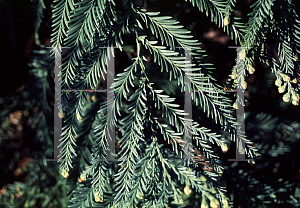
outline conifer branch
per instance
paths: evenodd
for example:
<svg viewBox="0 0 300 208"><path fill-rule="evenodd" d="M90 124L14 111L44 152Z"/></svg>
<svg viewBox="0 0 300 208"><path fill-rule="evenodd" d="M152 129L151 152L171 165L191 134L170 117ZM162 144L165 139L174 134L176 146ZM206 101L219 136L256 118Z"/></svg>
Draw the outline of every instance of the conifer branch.
<svg viewBox="0 0 300 208"><path fill-rule="evenodd" d="M223 22L226 5L226 1L214 0L189 0L191 2L193 6L197 6L201 12L204 12L205 10L206 16L211 16L211 21L214 22L220 27L223 25ZM187 0L185 0L185 1L189 1ZM210 11L210 15L209 13Z"/></svg>
<svg viewBox="0 0 300 208"><path fill-rule="evenodd" d="M295 6L290 0L283 0L279 1L282 13L281 18L281 25L276 27L278 34L278 49L279 61L281 65L279 70L286 75L290 75L290 79L280 76L285 81L291 81L295 78L300 77L297 73L299 66L296 62L298 61L298 57L300 52L300 36L298 35L300 32L300 21L299 21Z"/></svg>
<svg viewBox="0 0 300 208"><path fill-rule="evenodd" d="M181 47L183 48L190 47L198 47L201 45L196 41L198 40L193 40L191 35L187 35L191 33L191 32L183 28L183 26L177 24L179 23L179 22L172 19L172 17L168 16L156 16L161 13L159 12L147 12L145 13L137 9L133 8L133 12L134 10L142 19L146 24L146 27L151 29L152 34L156 36L156 38L160 38L161 41L163 45L166 44L169 48L170 46L170 50L174 51L176 43Z"/></svg>
<svg viewBox="0 0 300 208"><path fill-rule="evenodd" d="M73 96L68 92L62 92L64 93L62 94L66 96L66 100L62 103L66 103L63 107L64 114L66 114L65 119L63 120L65 125L63 127L62 137L60 146L62 146L62 148L59 157L59 161L62 161L61 165L61 169L66 171L68 172L72 166L72 158L77 155L74 148L76 146L76 138L78 137L77 132L80 131L79 119L78 114L81 115L83 114L83 110L82 106L84 106L85 99L86 95L86 92L76 92Z"/></svg>
<svg viewBox="0 0 300 208"><path fill-rule="evenodd" d="M39 29L42 22L43 14L43 10L46 8L44 3L43 0L31 0L31 2L33 2L37 5L34 8L34 19L35 35L35 39L37 44L39 45L39 41L38 37L39 37L38 33L38 29Z"/></svg>
<svg viewBox="0 0 300 208"><path fill-rule="evenodd" d="M203 77L207 82L207 84L200 81L202 77L197 74L188 74L191 84L195 90L193 94L192 99L198 102L199 100L208 111L208 117L209 115L209 106L212 105L211 116L213 119L214 117L217 123L217 118L219 118L219 122L224 125L229 125L229 130L234 141L236 134L241 135L243 140L246 142L248 150L249 156L256 155L251 151L257 151L252 145L239 130L236 130L234 123L234 119L229 108L228 100L223 96L221 96L222 92L215 91L211 90L211 89L218 90L210 83L208 78ZM141 39L146 48L150 50L154 55L154 63L157 59L161 67L166 69L167 73L169 68L171 68L170 73L170 78L171 80L173 71L174 77L182 77L183 72L187 72L189 70L183 69L184 65L180 65L175 61L180 60L180 57L173 58L173 55L178 54L175 52L171 52L163 49L166 47L158 46L151 45L157 42L149 41L143 37ZM183 78L178 78L178 85L179 83L183 89ZM203 93L203 90L207 89L207 86L211 87L209 93ZM199 97L195 97L196 93L198 93ZM198 69L192 69L195 70L200 70ZM169 121L172 122L172 120ZM179 130L182 131L182 129Z"/></svg>
<svg viewBox="0 0 300 208"><path fill-rule="evenodd" d="M130 98L129 101L135 101L126 108L129 113L129 115L122 119L120 123L122 125L119 130L122 132L121 147L119 154L123 154L120 159L123 160L120 164L121 166L121 170L115 175L116 187L116 194L114 194L114 206L120 207L123 203L127 194L131 187L131 183L128 183L128 181L132 180L134 176L133 173L134 172L136 163L140 160L140 154L136 151L140 149L139 141L144 141L144 135L142 131L144 127L143 126L145 113L145 109L141 108L141 106L145 107L146 97L142 94L145 93L145 83L142 81L140 86Z"/></svg>
<svg viewBox="0 0 300 208"><path fill-rule="evenodd" d="M85 0L77 3L72 15L71 15L69 24L70 24L65 41L65 44L69 46L68 54L66 57L67 60L63 63L62 80L63 81L62 86L63 88L70 87L69 81L74 80L75 74L76 66L79 66L78 61L82 58L83 54L92 43L87 42L87 40L93 40L92 34L95 34L95 28L97 27L96 22L97 24L98 20L92 18L96 18L94 11L96 6L94 1Z"/></svg>
<svg viewBox="0 0 300 208"><path fill-rule="evenodd" d="M168 96L164 96L160 95L158 90L153 90L151 86L147 85L149 86L147 86L151 93L151 95L155 101L155 105L156 103L159 111L161 105L162 113L162 117L164 117L164 113L167 118L168 118L171 125L176 126L178 132L182 132L185 127L186 123L185 122L185 118L182 118L181 115L184 115L184 111L172 108L173 107L177 105L169 103L172 102L172 99L168 98ZM196 127L200 125L195 122L194 121L195 125L190 127L192 128L187 130L192 131L191 134L194 135L194 139L198 139L197 145L198 144L199 144L203 152L206 153L208 159L210 159L211 163L216 171L219 171L219 167L218 163L219 162L214 159L219 157L214 155L212 150L210 150L211 146L207 145L207 140L208 140L214 144L214 140L220 147L222 142L217 138L221 136L214 133L208 133L211 131L206 128L202 127L203 128L198 128ZM158 123L156 119L154 121ZM165 129L165 131L170 131L166 129ZM201 139L197 136L201 136ZM198 132L199 134L196 133Z"/></svg>
<svg viewBox="0 0 300 208"><path fill-rule="evenodd" d="M197 6L201 12L205 12L206 16L210 16L211 18L211 22L212 22L216 23L219 28L223 28L224 32L226 31L228 35L231 35L231 39L234 40L237 45L241 40L244 34L245 24L239 21L242 19L236 16L232 17L236 11L234 11L234 7L236 2L236 0L224 0L226 1L220 0L184 0L191 2L193 6ZM209 13L210 10L210 15Z"/></svg>
<svg viewBox="0 0 300 208"><path fill-rule="evenodd" d="M247 51L251 47L257 45L261 39L261 38L265 36L263 32L263 30L269 27L271 22L273 19L273 13L271 8L276 0L260 0L251 5L251 8L253 8L253 12L249 13L250 18L248 23L247 26L246 32L242 43L242 47L245 47Z"/></svg>
<svg viewBox="0 0 300 208"><path fill-rule="evenodd" d="M51 36L52 36L53 47L59 47L63 46L63 41L67 34L68 24L69 19L70 21L70 15L71 17L70 11L74 11L74 1L72 0L54 0L54 2L53 2L55 5L53 10L53 14L52 19L53 17L53 22L52 26L53 28Z"/></svg>

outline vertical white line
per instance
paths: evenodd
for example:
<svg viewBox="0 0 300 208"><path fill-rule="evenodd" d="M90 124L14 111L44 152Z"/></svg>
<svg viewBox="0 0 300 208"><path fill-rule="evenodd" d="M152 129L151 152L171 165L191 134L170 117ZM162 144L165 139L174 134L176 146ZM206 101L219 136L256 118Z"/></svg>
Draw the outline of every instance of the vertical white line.
<svg viewBox="0 0 300 208"><path fill-rule="evenodd" d="M184 112L188 114L186 115L184 115L186 125L184 131L184 143L185 160L189 161L187 162L189 163L191 158L189 157L190 153L190 151L192 148L192 137L190 129L191 129L192 122L192 111L191 86L191 82L187 74L193 72L186 72L184 76L184 80L185 86L184 84L185 93L185 97ZM185 59L187 62L188 60L187 65L185 68L187 71L191 70L191 66L188 66L192 63L191 58L191 49L189 48L185 48Z"/></svg>
<svg viewBox="0 0 300 208"><path fill-rule="evenodd" d="M102 48L106 48L107 50L108 59L107 82L107 87L106 91L102 90L82 89L75 89L61 90L61 67L62 63L61 52L61 48L70 48L68 47L55 47L54 52L55 50L55 76L54 80L55 84L55 95L54 118L54 159L47 159L47 161L58 161L58 158L61 147L59 148L62 131L62 119L57 115L61 114L62 107L61 106L61 91L77 92L83 90L88 91L107 92L107 111L108 115L107 118L108 126L107 133L108 131L108 136L107 161L115 161L115 127L114 123L115 117L114 92L114 88L112 85L114 81L115 69L114 51L114 47L99 47ZM51 46L46 48L52 48Z"/></svg>
<svg viewBox="0 0 300 208"><path fill-rule="evenodd" d="M110 161L115 161L115 127L114 122L115 118L115 114L114 93L114 87L112 86L114 82L115 70L115 65L114 48L112 47L108 47L107 50L108 56L108 60L107 81L107 110L108 116L107 114L108 130L108 139L107 156L107 160ZM108 49L111 49L111 53L110 55L110 50Z"/></svg>
<svg viewBox="0 0 300 208"><path fill-rule="evenodd" d="M238 109L236 111L237 116L239 124L237 128L240 130L243 135L245 135L245 131L244 116L244 95L245 91L244 86L244 81L245 77L244 72L244 60L245 62L244 51L245 49L241 47L242 48L238 48L237 52L238 54L237 65L237 69L238 77L237 77L239 85L237 87L237 99L241 100L242 102L241 104L239 101L238 105ZM239 134L237 134L238 138L237 143L238 149L239 155L238 153L239 158L244 159L245 159L245 143L242 139Z"/></svg>
<svg viewBox="0 0 300 208"><path fill-rule="evenodd" d="M61 79L62 63L61 48L70 48L68 47L60 47L56 46L55 48L54 46L55 60L55 67L54 72L55 76L54 77L55 87L55 91L54 100L55 98L54 104L55 102L54 109L54 158L52 159L47 159L47 161L58 161L59 154L61 150L60 141L62 133L62 119L64 112L63 114L61 103ZM52 47L46 47L49 48L54 48Z"/></svg>
<svg viewBox="0 0 300 208"><path fill-rule="evenodd" d="M237 89L237 100L243 101L242 102L242 103L238 102L237 105L238 105L238 109L236 111L237 118L238 122L236 130L237 130L236 139L236 159L230 159L227 161L247 161L249 160L245 158L245 141L241 138L244 136L245 138L245 131L244 110L244 95L245 91L244 86L245 73L244 68L245 56L245 52L244 54L245 48L243 47L238 47L237 50L237 75L238 73L237 79L238 85L236 91Z"/></svg>
<svg viewBox="0 0 300 208"><path fill-rule="evenodd" d="M54 52L55 50L55 71L54 69L55 76L54 80L55 84L55 96L54 115L54 156L53 160L56 161L58 160L59 153L61 149L61 148L60 146L59 148L62 131L62 115L63 115L61 103L61 69L62 71L61 64L62 66L61 48L59 47L55 47ZM60 112L61 118L59 115Z"/></svg>

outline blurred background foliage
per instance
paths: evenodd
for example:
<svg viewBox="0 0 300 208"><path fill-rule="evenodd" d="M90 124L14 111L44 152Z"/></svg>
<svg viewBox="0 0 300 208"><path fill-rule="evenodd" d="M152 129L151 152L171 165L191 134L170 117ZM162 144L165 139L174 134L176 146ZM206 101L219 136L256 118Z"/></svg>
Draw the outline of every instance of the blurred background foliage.
<svg viewBox="0 0 300 208"><path fill-rule="evenodd" d="M67 207L70 189L61 176L57 162L48 162L45 160L53 157L53 103L54 87L53 78L50 74L49 63L49 51L46 47L50 46L51 18L52 1L46 0L0 0L0 11L1 70L0 83L1 87L0 102L0 179L0 207ZM245 111L246 136L260 149L261 157L253 164L242 162L228 162L228 159L235 158L235 143L230 144L228 152L218 152L225 167L223 179L226 183L229 198L232 202L232 207L300 207L300 164L299 159L300 151L300 108L284 102L274 83L276 77L256 60L255 73L246 78L248 87L245 93L246 102ZM217 79L221 84L225 83L235 63L236 51L227 46L235 46L234 41L213 23L195 7L191 3L180 0L142 0L143 7L149 11L159 11L164 15L172 16L188 29L192 31L192 35L201 42L203 47L216 67L215 74ZM247 14L251 11L250 6L255 0L241 0L236 3L237 16L247 23ZM192 193L183 195L184 202L182 207L200 207L199 195ZM124 65L130 64L129 57L124 52L116 54L116 72L125 69ZM198 106L193 105L193 117L199 119L200 123L210 123L209 119L201 114ZM169 86L168 94L178 95L179 104L183 106L175 82ZM213 130L217 130L212 122L209 127ZM297 8L299 8L299 2L295 1Z"/></svg>

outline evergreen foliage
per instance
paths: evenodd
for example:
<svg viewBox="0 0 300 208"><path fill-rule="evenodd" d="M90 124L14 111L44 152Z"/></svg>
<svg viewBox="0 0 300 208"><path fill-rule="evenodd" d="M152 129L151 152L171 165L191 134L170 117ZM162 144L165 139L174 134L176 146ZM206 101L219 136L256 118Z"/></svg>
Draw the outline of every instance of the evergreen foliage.
<svg viewBox="0 0 300 208"><path fill-rule="evenodd" d="M37 44L38 46L39 44L39 39L38 32L40 25L42 22L43 14L43 10L46 8L44 3L43 0L31 0L31 2L35 2L33 3L38 4L33 7L34 9L34 21L35 33L35 37Z"/></svg>
<svg viewBox="0 0 300 208"><path fill-rule="evenodd" d="M271 186L244 172L243 167L236 163L223 165L220 155L228 149L227 145L240 138L245 141L245 153L249 159L257 159L258 153L275 156L288 154L293 142L297 143L299 139L298 122L285 121L261 114L247 116L245 120L249 119L246 132L258 132L244 135L235 117L234 103L239 102L231 99L215 76L215 69L201 43L192 36L190 31L172 17L161 15L159 11L146 11L138 0L55 0L53 11L52 49L49 55L52 61L50 70L45 66L32 64L36 86L43 94L39 106L44 113L38 125L32 127L39 130L35 136L43 148L36 156L30 166L29 180L24 183L17 183L10 185L0 204L5 207L112 207L228 207L232 205L245 207L242 200L257 207L276 206L280 200L287 206L293 203L299 205L300 196L295 184L287 182L283 185L281 180ZM283 97L284 103L291 99L293 105L298 105L299 101L300 78L298 61L299 49L299 19L292 0L258 0L250 7L254 10L249 14L249 21L245 24L235 14L235 0L190 0L191 5L198 7L200 11L211 17L211 21L224 30L238 44L245 48L239 59L245 59L245 67L248 75L255 72L253 64L256 59L275 74L279 93L289 90ZM54 89L52 81L55 51L56 47L69 47L61 55L62 61L61 84L62 90L81 89L107 89L114 88L114 100L108 102L104 93L98 93L62 91L60 107L63 123L59 166L45 160L51 154L53 130L51 127ZM129 65L116 72L113 86L106 86L108 60L114 56L112 49L106 47L115 47L122 53L136 52ZM186 119L182 104L175 92L182 93L188 89L197 111L192 120ZM116 128L116 161L107 161L110 123ZM36 0L35 5L35 32L37 35L45 7L43 0ZM277 143L284 152L279 152L276 144L273 152L267 152L267 143L274 138L280 142L279 132L284 132L289 144ZM233 66L231 78L227 82L227 86L235 88L241 80L237 79L237 66ZM234 190L245 194L245 196L238 195L234 201L229 191ZM270 43L275 40L276 44L271 46L278 52L279 57L275 57L270 49ZM192 143L187 145L183 138L186 134L191 135ZM192 62L187 61L185 57L186 50L190 50ZM289 189L290 199L286 199L281 189ZM211 121L206 126L199 114L203 115ZM37 51L31 63L39 59ZM184 83L184 75L188 78L191 84ZM47 186L52 183L56 184L50 191ZM17 193L20 197L8 199ZM261 144L254 147L253 142ZM227 179L233 176L235 180Z"/></svg>

